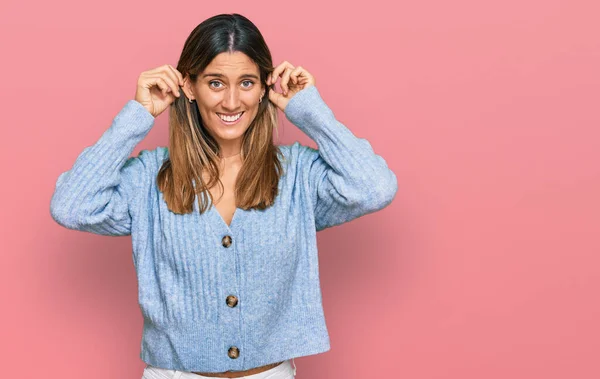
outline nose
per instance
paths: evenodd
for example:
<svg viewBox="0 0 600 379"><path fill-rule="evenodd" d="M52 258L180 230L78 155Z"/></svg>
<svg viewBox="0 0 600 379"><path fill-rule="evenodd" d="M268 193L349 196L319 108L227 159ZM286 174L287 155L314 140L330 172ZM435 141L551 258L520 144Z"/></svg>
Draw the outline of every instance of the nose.
<svg viewBox="0 0 600 379"><path fill-rule="evenodd" d="M234 112L238 110L241 102L238 89L234 86L235 87L229 87L225 92L223 102L222 104L224 109L228 111Z"/></svg>

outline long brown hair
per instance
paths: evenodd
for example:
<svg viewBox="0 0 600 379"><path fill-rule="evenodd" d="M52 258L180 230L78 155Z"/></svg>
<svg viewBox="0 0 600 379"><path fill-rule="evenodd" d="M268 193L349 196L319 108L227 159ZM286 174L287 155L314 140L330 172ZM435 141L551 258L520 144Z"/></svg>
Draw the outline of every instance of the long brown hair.
<svg viewBox="0 0 600 379"><path fill-rule="evenodd" d="M177 67L178 71L195 83L199 75L218 54L225 52L242 52L257 64L265 91L256 116L243 136L241 152L242 165L236 180L235 191L236 207L244 209L263 209L273 204L278 192L278 182L283 169L279 159L281 152L273 142L273 131L277 126L277 107L268 100L269 88L266 84L266 78L274 69L270 51L257 27L241 14L220 14L212 17L202 22L191 32L184 45ZM209 134L200 115L196 102L190 103L186 96L180 96L170 105L169 126L169 158L164 161L157 175L157 184L169 209L174 213L183 214L192 212L195 195L201 194L197 202L201 214L209 207L208 199L213 200L212 194L207 190L218 183L223 188L220 178L219 159L219 146L215 139Z"/></svg>

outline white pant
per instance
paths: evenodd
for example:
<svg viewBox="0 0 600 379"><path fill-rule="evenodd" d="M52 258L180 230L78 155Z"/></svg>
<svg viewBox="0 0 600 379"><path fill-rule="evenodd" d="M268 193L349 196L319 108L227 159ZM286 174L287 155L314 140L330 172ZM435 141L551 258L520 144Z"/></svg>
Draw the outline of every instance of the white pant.
<svg viewBox="0 0 600 379"><path fill-rule="evenodd" d="M159 368L148 364L143 373L142 379L213 379L215 378L196 374L190 372ZM246 379L295 379L296 369L294 359L292 358L270 369L256 374L240 377Z"/></svg>

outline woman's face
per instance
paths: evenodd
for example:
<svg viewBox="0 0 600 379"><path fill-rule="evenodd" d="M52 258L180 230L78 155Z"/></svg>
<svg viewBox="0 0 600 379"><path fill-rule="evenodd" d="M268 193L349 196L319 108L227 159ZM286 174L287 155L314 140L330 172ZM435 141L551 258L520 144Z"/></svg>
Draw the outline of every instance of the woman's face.
<svg viewBox="0 0 600 379"><path fill-rule="evenodd" d="M257 114L259 101L264 93L264 88L260 80L259 68L246 54L239 52L233 53L221 53L215 57L203 72L199 74L196 83L192 84L187 77L184 88L188 97L196 100L203 123L209 132L217 141L223 150L229 151L224 156L238 153L241 147L241 138ZM222 116L228 116L224 120Z"/></svg>

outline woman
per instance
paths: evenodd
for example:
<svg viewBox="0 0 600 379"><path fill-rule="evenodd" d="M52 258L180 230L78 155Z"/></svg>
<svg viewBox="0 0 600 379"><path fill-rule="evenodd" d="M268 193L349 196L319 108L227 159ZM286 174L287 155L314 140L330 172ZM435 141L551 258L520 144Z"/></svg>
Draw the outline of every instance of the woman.
<svg viewBox="0 0 600 379"><path fill-rule="evenodd" d="M305 68L284 62L273 68L270 51L256 26L238 13L211 17L196 27L186 41L177 68L166 65L141 73L134 100L129 100L100 139L81 153L71 169L59 175L51 204L51 214L56 221L67 228L105 235L132 235L133 253L144 325L140 357L147 364L143 378L200 378L205 377L294 378L293 358L329 351L330 345L321 302L316 232L382 209L391 202L397 190L396 177L366 139L360 139L336 119L317 91L314 78ZM128 157L153 126L154 119L169 107L170 146L141 151L137 157ZM318 150L297 143L275 146L272 133L277 124L277 109L318 144ZM282 92L276 92L273 85L279 80Z"/></svg>

